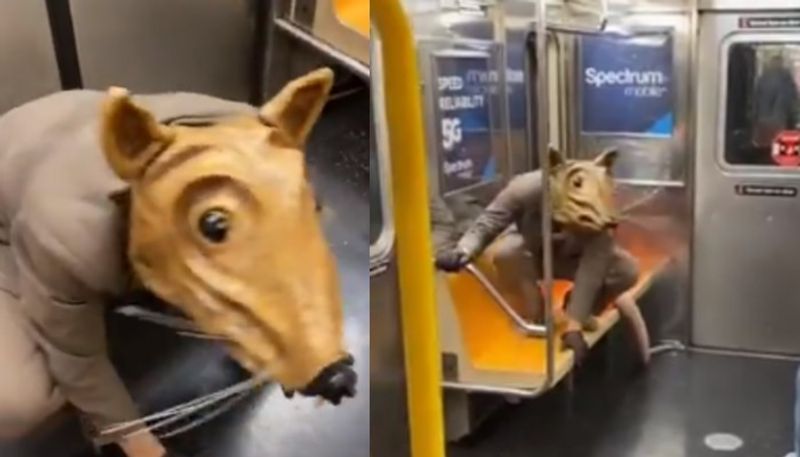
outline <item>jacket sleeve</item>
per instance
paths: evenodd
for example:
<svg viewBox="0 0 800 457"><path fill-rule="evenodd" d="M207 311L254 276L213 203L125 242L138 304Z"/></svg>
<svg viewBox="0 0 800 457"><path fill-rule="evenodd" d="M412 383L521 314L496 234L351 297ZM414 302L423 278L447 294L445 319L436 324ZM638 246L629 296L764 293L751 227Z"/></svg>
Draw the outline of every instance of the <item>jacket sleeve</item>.
<svg viewBox="0 0 800 457"><path fill-rule="evenodd" d="M515 221L524 209L525 203L538 204L537 200L540 180L537 175L529 173L513 178L508 184L485 209L461 238L457 246L471 258L476 257L498 236Z"/></svg>
<svg viewBox="0 0 800 457"><path fill-rule="evenodd" d="M100 436L100 431L112 424L137 419L138 412L131 397L110 361L107 354L103 299L100 294L94 293L72 274L65 257L68 253L57 240L22 223L16 224L12 232L12 243L19 270L19 289L23 308L31 319L39 343L45 354L51 374L64 396L87 420L94 430L96 442L100 444L116 441L120 436Z"/></svg>
<svg viewBox="0 0 800 457"><path fill-rule="evenodd" d="M579 322L584 323L589 318L598 299L606 276L614 254L614 241L612 233L602 232L588 240L581 255L574 279L574 286L567 311L570 316Z"/></svg>
<svg viewBox="0 0 800 457"><path fill-rule="evenodd" d="M454 216L442 198L437 195L431 196L431 223L432 227L431 232L434 253L437 255L441 252L449 250L455 247L455 242L456 224Z"/></svg>

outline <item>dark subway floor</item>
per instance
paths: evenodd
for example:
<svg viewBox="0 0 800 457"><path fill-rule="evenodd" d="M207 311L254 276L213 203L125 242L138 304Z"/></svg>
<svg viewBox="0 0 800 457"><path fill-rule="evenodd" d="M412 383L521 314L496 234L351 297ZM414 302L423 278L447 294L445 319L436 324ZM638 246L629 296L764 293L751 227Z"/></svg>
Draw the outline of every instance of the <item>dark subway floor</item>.
<svg viewBox="0 0 800 457"><path fill-rule="evenodd" d="M309 174L322 203L322 216L328 237L338 261L344 302L347 347L355 357L359 379L357 396L336 407L327 404L319 406L316 400L303 398L286 399L280 388L269 386L252 393L228 412L185 434L166 440L167 446L189 457L306 457L310 456L343 457L367 457L369 453L369 224L368 179L370 103L368 89L356 94L330 102L308 145ZM243 379L241 370L229 360L223 348L212 342L183 338L166 329L112 314L109 321L112 358L136 399L146 412L156 411L225 387ZM25 441L11 444L0 444L0 457L89 457L95 455L81 435L77 420L67 412L61 412Z"/></svg>
<svg viewBox="0 0 800 457"><path fill-rule="evenodd" d="M464 442L448 446L448 457L667 457L785 457L792 449L792 424L796 362L693 353L671 353L657 356L648 370L635 375L604 377L590 374L577 376L571 401L564 390L556 391L543 397L504 407ZM711 450L705 443L709 434L733 434L741 440L741 446L731 451Z"/></svg>

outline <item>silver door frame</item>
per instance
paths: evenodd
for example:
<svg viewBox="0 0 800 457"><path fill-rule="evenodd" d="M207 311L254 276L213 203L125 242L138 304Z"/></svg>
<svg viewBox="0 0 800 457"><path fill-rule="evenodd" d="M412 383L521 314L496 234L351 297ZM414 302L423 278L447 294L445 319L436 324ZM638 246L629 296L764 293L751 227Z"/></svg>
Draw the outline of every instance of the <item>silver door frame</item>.
<svg viewBox="0 0 800 457"><path fill-rule="evenodd" d="M375 126L375 144L378 160L378 178L383 222L380 234L370 245L370 336L371 342L370 389L381 402L371 402L371 411L381 411L384 421L371 421L371 435L370 454L388 457L404 457L410 454L410 432L408 419L406 374L404 364L405 356L402 337L402 329L397 266L395 248L395 235L392 204L390 163L385 107L380 39L374 31L371 42L371 96L373 119Z"/></svg>
<svg viewBox="0 0 800 457"><path fill-rule="evenodd" d="M776 16L798 16L798 6L789 2L769 2L756 12L741 2L701 1L698 22L698 40L695 54L697 63L695 83L695 156L691 174L692 191L691 300L690 339L693 346L719 348L724 351L769 354L800 353L800 338L793 339L781 338L779 328L773 340L754 332L771 333L772 329L758 328L754 331L736 333L736 329L722 330L726 323L722 317L719 324L712 324L716 318L701 314L702 307L716 300L702 300L715 295L700 287L701 282L709 279L706 271L711 263L708 245L704 244L702 232L709 226L713 227L714 211L725 208L719 200L728 201L738 209L751 208L758 205L733 197L733 186L737 183L760 183L766 180L775 185L790 185L800 188L800 171L771 167L728 164L725 159L726 115L728 91L729 48L736 43L767 43L800 42L796 29L749 30L740 28L737 23L739 17ZM785 202L766 202L759 210L780 214L787 206ZM745 310L730 308L731 314L740 315L740 320L747 320L746 312L757 314L762 311L751 307ZM731 200L719 196L723 192L731 192ZM782 5L784 10L764 12L770 8L778 8ZM768 297L762 297L762 301L773 301ZM718 304L711 309L721 309ZM714 148L713 155L708 149ZM707 284L701 287L712 288Z"/></svg>

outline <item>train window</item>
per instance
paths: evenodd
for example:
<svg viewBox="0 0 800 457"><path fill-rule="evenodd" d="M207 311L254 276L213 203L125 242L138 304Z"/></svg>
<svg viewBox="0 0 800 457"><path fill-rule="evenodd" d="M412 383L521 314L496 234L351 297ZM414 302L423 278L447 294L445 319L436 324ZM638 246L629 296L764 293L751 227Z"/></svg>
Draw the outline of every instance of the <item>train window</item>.
<svg viewBox="0 0 800 457"><path fill-rule="evenodd" d="M797 166L800 162L800 152L794 139L800 136L800 95L800 43L781 43L773 42L757 43L749 42L731 44L728 55L726 117L724 158L726 162L733 165L766 166Z"/></svg>

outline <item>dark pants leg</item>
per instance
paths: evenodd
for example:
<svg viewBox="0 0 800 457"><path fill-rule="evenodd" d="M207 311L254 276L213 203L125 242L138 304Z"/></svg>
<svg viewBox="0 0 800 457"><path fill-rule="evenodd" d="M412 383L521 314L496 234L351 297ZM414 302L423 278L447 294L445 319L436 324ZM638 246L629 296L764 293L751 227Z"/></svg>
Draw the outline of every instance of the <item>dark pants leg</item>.
<svg viewBox="0 0 800 457"><path fill-rule="evenodd" d="M598 289L594 294L594 299L585 303L577 303L571 299L567 306L567 314L581 324L586 324L593 314L601 312L607 304L611 302L620 295L634 286L638 279L639 269L637 260L629 253L617 245L612 245L611 250L611 255L604 269L598 271L597 274L602 276ZM580 256L560 254L554 258L555 277L575 281L579 266L582 260ZM583 287L586 285L576 283L573 288ZM595 255L591 252L584 252L580 255Z"/></svg>
<svg viewBox="0 0 800 457"><path fill-rule="evenodd" d="M510 232L498 238L488 249L498 274L499 286L503 294L519 297L524 301L525 309L520 314L529 321L539 320L543 314L543 300L537 284L540 278L539 269L526 247L522 235L515 232Z"/></svg>

